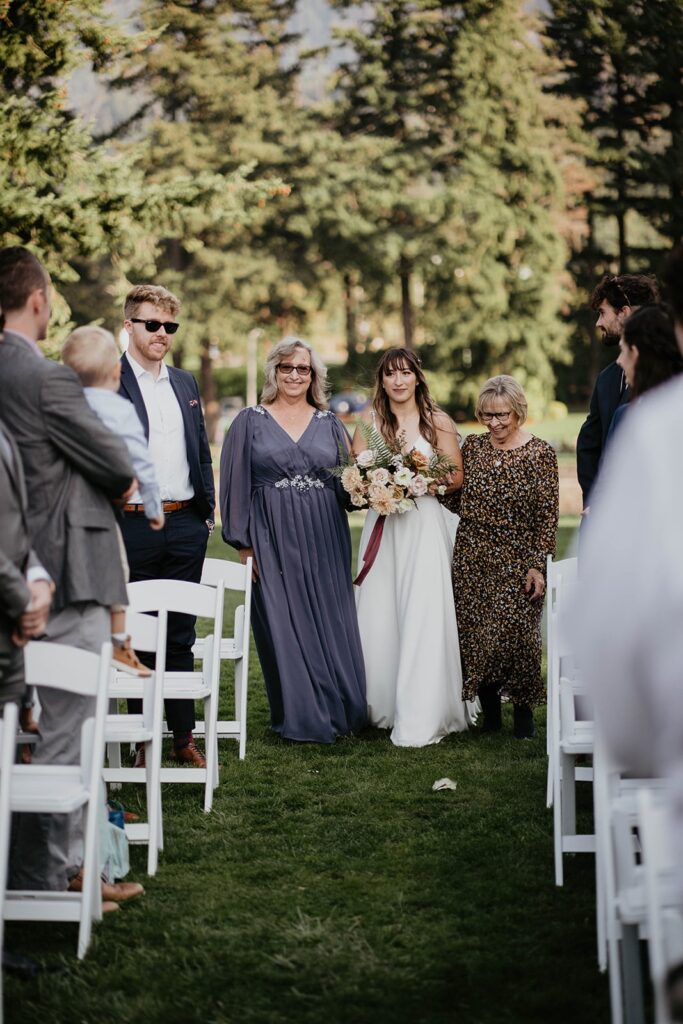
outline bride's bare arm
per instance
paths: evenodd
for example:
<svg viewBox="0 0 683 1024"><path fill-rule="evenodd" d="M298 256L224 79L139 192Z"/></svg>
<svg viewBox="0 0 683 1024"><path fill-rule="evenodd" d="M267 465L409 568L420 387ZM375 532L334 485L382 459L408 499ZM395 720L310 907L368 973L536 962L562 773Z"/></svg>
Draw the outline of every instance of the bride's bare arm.
<svg viewBox="0 0 683 1024"><path fill-rule="evenodd" d="M440 411L434 415L434 423L437 434L437 447L439 452L451 460L454 464L455 468L451 476L451 481L447 488L446 493L451 493L461 488L463 483L463 461L460 449L458 433L454 423L447 414Z"/></svg>

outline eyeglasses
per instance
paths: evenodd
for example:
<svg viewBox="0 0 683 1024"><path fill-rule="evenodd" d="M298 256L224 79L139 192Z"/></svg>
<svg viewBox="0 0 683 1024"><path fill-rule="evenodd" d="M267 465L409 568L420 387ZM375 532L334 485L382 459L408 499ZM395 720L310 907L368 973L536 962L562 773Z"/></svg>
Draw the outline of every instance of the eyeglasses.
<svg viewBox="0 0 683 1024"><path fill-rule="evenodd" d="M480 418L483 423L490 423L495 419L501 424L506 424L512 414L511 410L506 412L494 413L481 413Z"/></svg>
<svg viewBox="0 0 683 1024"><path fill-rule="evenodd" d="M306 364L296 365L288 363L280 363L277 368L283 375L290 375L296 372L301 378L307 378L312 372L311 366Z"/></svg>
<svg viewBox="0 0 683 1024"><path fill-rule="evenodd" d="M131 318L131 323L140 323L144 324L146 331L150 333L158 332L163 325L166 333L170 335L174 334L178 329L180 323L169 321L165 322L155 319L149 319L145 320L137 318Z"/></svg>

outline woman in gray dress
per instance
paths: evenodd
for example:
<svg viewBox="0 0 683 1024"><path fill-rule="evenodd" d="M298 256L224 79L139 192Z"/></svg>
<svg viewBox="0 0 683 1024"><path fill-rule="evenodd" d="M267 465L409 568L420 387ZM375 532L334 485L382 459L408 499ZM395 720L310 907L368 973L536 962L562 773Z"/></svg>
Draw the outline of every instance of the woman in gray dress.
<svg viewBox="0 0 683 1024"><path fill-rule="evenodd" d="M220 498L223 540L240 551L241 561L254 558L253 619L254 633L270 705L272 729L284 738L301 741L328 742L364 727L367 717L364 670L351 577L351 542L344 506L345 496L338 479L329 472L339 459L339 446L350 444L344 427L326 407L326 369L309 345L297 338L287 336L269 353L261 404L243 410L234 421L225 440L221 458Z"/></svg>

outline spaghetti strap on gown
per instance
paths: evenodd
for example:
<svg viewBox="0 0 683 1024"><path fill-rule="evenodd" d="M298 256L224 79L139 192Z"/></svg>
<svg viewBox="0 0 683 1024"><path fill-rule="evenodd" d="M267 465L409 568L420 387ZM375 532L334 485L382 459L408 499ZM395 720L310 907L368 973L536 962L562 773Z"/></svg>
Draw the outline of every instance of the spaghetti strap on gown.
<svg viewBox="0 0 683 1024"><path fill-rule="evenodd" d="M300 741L333 742L336 737L362 729L367 719L364 670L351 581L351 543L341 484L328 470L339 461L339 445L348 442L343 426L332 413L316 411L302 436L295 442L262 405L243 410L234 421L225 440L221 458L220 496L223 539L238 549L253 547L260 575L252 591L252 624L270 705L272 729L283 737Z"/></svg>
<svg viewBox="0 0 683 1024"><path fill-rule="evenodd" d="M417 497L417 508L402 515L387 516L377 558L355 595L365 665L369 720L374 726L391 729L391 741L398 746L418 747L439 742L447 734L465 730L472 721L473 706L467 707L462 699L462 679L458 633L450 570L457 517L446 510L434 496ZM360 569L377 514L370 509L362 532L358 565ZM427 455L433 454L430 444L421 436L414 446Z"/></svg>

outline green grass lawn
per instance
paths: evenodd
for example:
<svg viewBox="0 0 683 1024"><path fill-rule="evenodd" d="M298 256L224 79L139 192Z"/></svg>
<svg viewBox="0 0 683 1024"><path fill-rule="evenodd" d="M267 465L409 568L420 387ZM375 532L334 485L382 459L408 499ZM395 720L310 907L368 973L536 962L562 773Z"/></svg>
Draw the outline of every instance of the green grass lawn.
<svg viewBox="0 0 683 1024"><path fill-rule="evenodd" d="M144 880L145 847L132 848L132 877L146 882L147 895L103 919L85 962L75 960L75 926L8 925L7 945L68 969L66 974L44 974L32 983L6 978L5 1003L7 1024L32 1019L60 1024L142 1022L222 1024L438 1024L517 1024L608 1020L607 985L596 967L592 857L567 858L565 887L557 890L553 883L551 814L545 808L545 728L531 744L513 741L508 707L502 736L483 736L474 731L419 750L395 748L377 729L328 747L283 742L271 735L259 664L252 651L247 758L239 764L235 742L221 745L221 780L211 815L202 814L200 786L164 786L165 848L155 880ZM433 793L432 782L445 775L457 781L457 791ZM138 787L126 787L123 800L134 810L140 806ZM226 557L228 550L214 536L210 554ZM561 552L569 539L571 523L560 528Z"/></svg>

